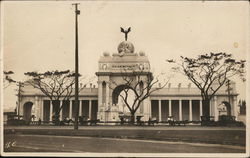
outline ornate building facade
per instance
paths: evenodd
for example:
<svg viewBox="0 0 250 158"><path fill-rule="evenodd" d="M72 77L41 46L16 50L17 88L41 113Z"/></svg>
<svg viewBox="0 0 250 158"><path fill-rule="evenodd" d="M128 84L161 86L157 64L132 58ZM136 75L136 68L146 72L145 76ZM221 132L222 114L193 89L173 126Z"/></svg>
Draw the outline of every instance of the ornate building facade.
<svg viewBox="0 0 250 158"><path fill-rule="evenodd" d="M119 113L121 113L119 99L119 95L124 89L124 80L122 79L124 74L129 75L133 72L141 72L143 83L151 73L150 63L144 52L134 53L134 46L131 42L123 41L118 46L118 52L111 55L105 52L99 59L98 72L96 72L98 79L98 86L91 85L88 87L83 88L79 95L79 116L87 116L91 119L99 119L102 121L119 121ZM192 88L190 84L186 86L178 85L178 87L171 87L170 82L166 87L154 92L146 99L142 103L139 109L137 110L136 115L141 115L145 121L149 119L149 117L156 117L160 121L166 121L169 116L173 116L174 120L180 120L199 121L202 114L202 109L200 91L196 88ZM20 107L19 108L19 114L24 116L24 120L29 120L32 115L34 115L36 120L40 119L43 121L51 121L54 111L58 109L60 105L64 102L60 115L60 119L69 118L74 119L75 115L75 108L73 96L71 100L64 101L60 100L55 100L56 104L53 104L43 93L29 85L25 84L22 90ZM219 115L232 115L237 117L238 113L237 104L237 94L234 83L231 83L231 90L228 96L227 87L222 87L211 100L210 105L210 115L214 116L215 120L218 120Z"/></svg>

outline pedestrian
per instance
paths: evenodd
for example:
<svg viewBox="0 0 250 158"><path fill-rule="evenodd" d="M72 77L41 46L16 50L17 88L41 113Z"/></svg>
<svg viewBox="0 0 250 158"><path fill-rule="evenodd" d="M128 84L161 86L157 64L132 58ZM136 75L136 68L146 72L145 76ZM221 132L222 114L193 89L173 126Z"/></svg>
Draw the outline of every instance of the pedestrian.
<svg viewBox="0 0 250 158"><path fill-rule="evenodd" d="M41 119L39 117L38 124L39 125L41 125Z"/></svg>

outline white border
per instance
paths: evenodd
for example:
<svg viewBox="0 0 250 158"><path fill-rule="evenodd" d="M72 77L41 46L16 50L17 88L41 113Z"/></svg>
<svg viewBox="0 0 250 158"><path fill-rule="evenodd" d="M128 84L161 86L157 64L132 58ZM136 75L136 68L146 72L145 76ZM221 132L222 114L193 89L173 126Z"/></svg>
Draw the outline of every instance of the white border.
<svg viewBox="0 0 250 158"><path fill-rule="evenodd" d="M249 145L250 141L249 132L250 128L249 123L250 125L250 117L248 117L250 114L250 107L249 105L247 109L246 120L246 153L239 153L241 154L235 153L227 153L229 154L221 153L213 153L215 154L207 153L84 153L80 153L52 152L54 153L46 152L42 153L42 152L37 153L35 152L14 152L16 153L3 152L4 145L3 142L3 87L3 34L3 23L1 19L1 27L0 34L1 32L0 55L0 77L0 100L1 104L0 111L0 127L1 133L0 140L1 138L0 144L1 146L0 151L0 155L5 156L50 156L57 157L55 156L66 157L101 157L125 157L123 156L132 157L167 157L249 157L250 155L250 149ZM249 71L250 67L250 56L249 41L250 33L249 29L247 30L248 34L246 41L247 41L246 46L248 49L247 53L246 51L247 57L247 62L246 64L247 74L246 105L250 104L250 95L249 97L250 87L249 83L250 75ZM248 11L248 16L247 21L248 27L246 27L250 29L250 23L249 8ZM1 9L1 17L3 17L3 9L2 5L3 1L0 5ZM56 1L54 0L47 0L50 1ZM136 0L139 1L145 1L143 0ZM123 0L126 1L131 1L129 0ZM163 0L157 0L160 1L165 1Z"/></svg>

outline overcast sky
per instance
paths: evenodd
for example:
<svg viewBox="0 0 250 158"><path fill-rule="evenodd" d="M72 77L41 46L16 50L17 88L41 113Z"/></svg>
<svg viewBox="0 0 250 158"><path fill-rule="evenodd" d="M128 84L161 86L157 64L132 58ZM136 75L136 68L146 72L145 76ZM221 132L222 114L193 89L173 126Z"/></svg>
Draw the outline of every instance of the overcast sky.
<svg viewBox="0 0 250 158"><path fill-rule="evenodd" d="M120 27L131 27L131 31L128 38L135 46L135 52L144 51L150 60L151 66L154 72L167 71L171 65L165 62L166 59L177 59L181 55L183 56L194 57L202 53L217 52L223 52L232 53L234 58L239 59L246 59L247 50L247 43L249 23L248 2L207 2L195 1L191 2L185 1L173 2L175 1L166 2L160 1L156 2L144 1L122 1L118 2L112 1L96 1L92 2L88 1L81 1L79 8L81 11L79 18L79 50L80 72L82 75L93 76L97 69L99 57L106 51L113 53L117 53L117 47L120 42L124 40L124 35L120 33ZM4 65L4 70L11 70L15 72L14 79L23 81L27 78L22 73L30 71L62 70L69 69L74 70L74 8L71 1L18 2L18 1L3 2L1 7L2 15L1 19L3 31L2 37ZM15 86L14 85L4 89L4 105L14 107L16 100L14 93ZM245 98L245 85L238 80L236 80L240 98ZM185 87L189 82L178 75L170 81L174 84L182 82Z"/></svg>

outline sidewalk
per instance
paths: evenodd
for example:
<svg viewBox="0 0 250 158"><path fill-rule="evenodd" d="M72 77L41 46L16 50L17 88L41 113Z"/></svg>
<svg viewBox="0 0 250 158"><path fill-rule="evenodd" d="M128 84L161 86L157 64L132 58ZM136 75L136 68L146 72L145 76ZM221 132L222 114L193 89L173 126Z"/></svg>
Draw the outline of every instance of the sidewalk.
<svg viewBox="0 0 250 158"><path fill-rule="evenodd" d="M214 127L188 126L173 127L165 126L142 126L144 127L136 126L80 126L78 131L73 130L73 126L14 126L4 126L4 134L14 134L45 135L70 136L100 137L103 138L109 138L132 139L155 140L181 142L203 143L216 144L223 144L232 145L245 146L246 138L246 132L245 128Z"/></svg>

